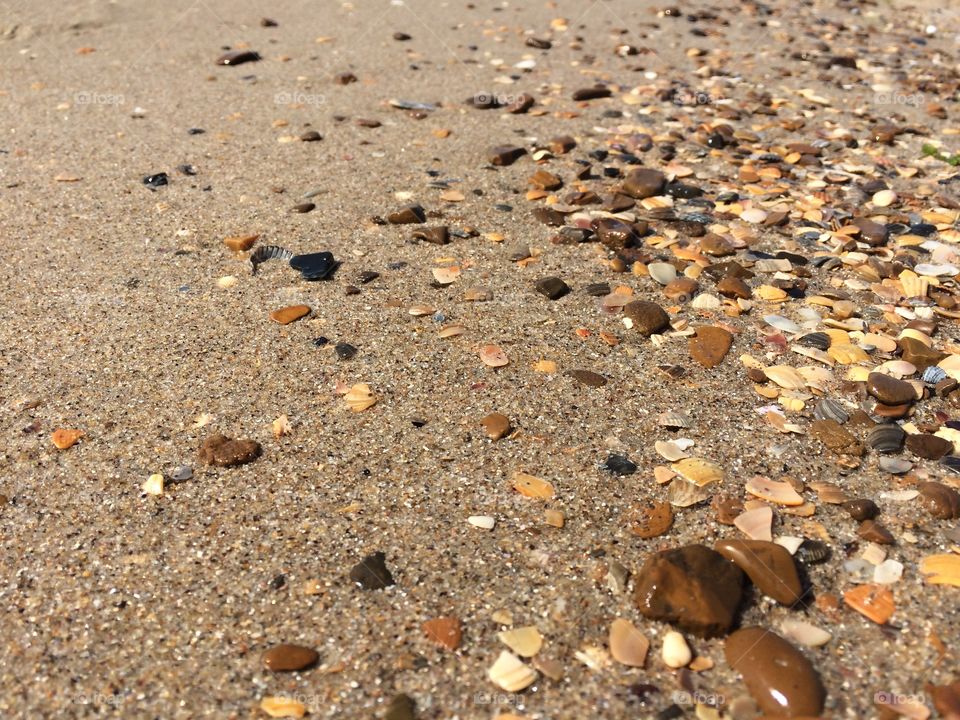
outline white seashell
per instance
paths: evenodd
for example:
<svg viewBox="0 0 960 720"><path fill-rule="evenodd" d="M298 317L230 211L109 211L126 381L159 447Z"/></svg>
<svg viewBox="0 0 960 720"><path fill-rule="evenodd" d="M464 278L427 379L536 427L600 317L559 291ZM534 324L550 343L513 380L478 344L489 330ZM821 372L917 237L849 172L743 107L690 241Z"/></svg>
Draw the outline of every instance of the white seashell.
<svg viewBox="0 0 960 720"><path fill-rule="evenodd" d="M900 273L899 278L904 291L904 295L908 298L919 297L926 297L929 286L929 281L925 278L921 277L911 270L907 269Z"/></svg>
<svg viewBox="0 0 960 720"><path fill-rule="evenodd" d="M897 201L898 197L894 191L887 189L876 192L872 197L872 203L878 207L888 207Z"/></svg>
<svg viewBox="0 0 960 720"><path fill-rule="evenodd" d="M491 516L471 516L467 518L468 523L476 527L489 530L494 528L495 522L495 518Z"/></svg>
<svg viewBox="0 0 960 720"><path fill-rule="evenodd" d="M669 263L658 262L648 264L647 269L651 277L657 282L662 285L666 285L677 278L677 270L675 266Z"/></svg>
<svg viewBox="0 0 960 720"><path fill-rule="evenodd" d="M913 268L917 274L925 276L937 277L944 276L953 277L960 273L960 269L956 266L951 264L940 264L920 263Z"/></svg>
<svg viewBox="0 0 960 720"><path fill-rule="evenodd" d="M789 272L792 268L790 261L785 259L764 258L757 261L754 266L754 270L758 272L766 273Z"/></svg>
<svg viewBox="0 0 960 720"><path fill-rule="evenodd" d="M879 494L880 498L885 500L889 500L893 502L907 502L912 500L919 496L919 491L915 490L901 490L897 491L884 491Z"/></svg>
<svg viewBox="0 0 960 720"><path fill-rule="evenodd" d="M536 672L526 665L515 655L507 651L502 651L496 662L488 669L488 676L493 683L507 692L518 692L528 687L535 681L537 676Z"/></svg>
<svg viewBox="0 0 960 720"><path fill-rule="evenodd" d="M788 318L778 315L768 315L763 318L766 323L779 330L786 333L797 334L801 333L803 330L801 326Z"/></svg>
<svg viewBox="0 0 960 720"><path fill-rule="evenodd" d="M649 640L629 620L618 618L612 622L609 633L609 648L613 659L622 664L632 667L643 667L649 648Z"/></svg>
<svg viewBox="0 0 960 720"><path fill-rule="evenodd" d="M789 551L791 555L795 554L804 541L804 537L788 536L780 536L773 541L777 544L780 545Z"/></svg>
<svg viewBox="0 0 960 720"><path fill-rule="evenodd" d="M789 390L802 390L806 389L806 383L803 378L795 368L783 365L773 366L764 369L767 378L783 388Z"/></svg>
<svg viewBox="0 0 960 720"><path fill-rule="evenodd" d="M873 582L880 584L892 584L897 582L902 578L904 567L902 563L889 559L874 567Z"/></svg>
<svg viewBox="0 0 960 720"><path fill-rule="evenodd" d="M664 662L669 668L678 669L684 667L690 663L692 659L692 651L684 638L679 632L671 630L666 632L664 636L661 655Z"/></svg>
<svg viewBox="0 0 960 720"><path fill-rule="evenodd" d="M832 639L832 634L825 630L809 623L800 620L788 618L781 623L780 628L782 633L785 638L798 644L810 647L818 647L824 645Z"/></svg>
<svg viewBox="0 0 960 720"><path fill-rule="evenodd" d="M695 297L691 303L691 307L701 310L716 310L720 308L721 302L717 296L707 293L701 293Z"/></svg>
<svg viewBox="0 0 960 720"><path fill-rule="evenodd" d="M752 224L758 224L763 222L767 217L767 213L761 209L757 208L752 208L742 212L739 219Z"/></svg>
<svg viewBox="0 0 960 720"><path fill-rule="evenodd" d="M687 453L675 441L656 441L654 447L656 452L668 461L673 462L689 457Z"/></svg>
<svg viewBox="0 0 960 720"><path fill-rule="evenodd" d="M149 476L147 480L141 485L141 490L147 494L157 496L163 495L164 489L164 475L157 473Z"/></svg>

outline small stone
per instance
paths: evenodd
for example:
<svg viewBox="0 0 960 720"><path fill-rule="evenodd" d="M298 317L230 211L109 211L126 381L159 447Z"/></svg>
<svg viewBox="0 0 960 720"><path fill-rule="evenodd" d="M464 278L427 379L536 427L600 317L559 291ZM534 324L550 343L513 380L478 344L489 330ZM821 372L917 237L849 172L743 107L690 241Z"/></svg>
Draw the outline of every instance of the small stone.
<svg viewBox="0 0 960 720"><path fill-rule="evenodd" d="M422 627L428 638L432 641L452 651L457 649L460 645L462 634L461 622L458 618L450 616L433 619L425 622Z"/></svg>
<svg viewBox="0 0 960 720"><path fill-rule="evenodd" d="M384 720L416 720L416 701L407 694L401 693L394 696L391 700L384 716Z"/></svg>
<svg viewBox="0 0 960 720"><path fill-rule="evenodd" d="M393 577L385 563L385 556L383 552L377 551L367 556L351 569L349 576L351 580L360 585L363 590L377 590L386 588L395 584Z"/></svg>
<svg viewBox="0 0 960 720"><path fill-rule="evenodd" d="M863 454L864 450L863 446L854 435L833 419L816 420L810 425L809 434L822 443L835 453L843 455L854 455L859 456Z"/></svg>
<svg viewBox="0 0 960 720"><path fill-rule="evenodd" d="M705 254L718 257L728 256L737 252L731 242L722 236L714 233L707 233L700 238L699 242L701 249Z"/></svg>
<svg viewBox="0 0 960 720"><path fill-rule="evenodd" d="M142 179L142 183L150 189L155 190L160 187L168 185L168 176L164 171L159 173L153 174L146 176Z"/></svg>
<svg viewBox="0 0 960 720"><path fill-rule="evenodd" d="M294 205L291 209L292 212L302 214L308 213L315 209L316 207L315 203L311 202L304 202Z"/></svg>
<svg viewBox="0 0 960 720"><path fill-rule="evenodd" d="M306 305L295 305L276 310L270 313L270 318L281 325L286 325L296 321L310 314L311 308Z"/></svg>
<svg viewBox="0 0 960 720"><path fill-rule="evenodd" d="M565 219L563 214L549 207L538 207L533 210L532 214L536 219L542 223L552 227L560 227L564 225Z"/></svg>
<svg viewBox="0 0 960 720"><path fill-rule="evenodd" d="M612 91L608 87L598 85L593 87L577 89L572 95L573 101L587 101L597 99L607 98L612 95Z"/></svg>
<svg viewBox="0 0 960 720"><path fill-rule="evenodd" d="M678 632L670 630L666 632L664 636L661 654L663 660L667 667L674 669L678 669L684 667L690 663L693 657L691 649L682 635Z"/></svg>
<svg viewBox="0 0 960 720"><path fill-rule="evenodd" d="M347 343L338 343L335 347L335 352L340 360L349 360L356 356L358 349Z"/></svg>
<svg viewBox="0 0 960 720"><path fill-rule="evenodd" d="M635 230L634 226L616 218L602 218L593 224L598 238L602 244L612 250L619 251L626 247L634 245L639 238Z"/></svg>
<svg viewBox="0 0 960 720"><path fill-rule="evenodd" d="M720 364L731 348L733 337L731 333L723 328L712 326L702 326L697 328L696 335L689 340L689 351L692 358L706 368L713 368Z"/></svg>
<svg viewBox="0 0 960 720"><path fill-rule="evenodd" d="M960 517L960 492L942 483L941 482L922 482L918 487L920 494L920 502L927 511L936 518L948 520Z"/></svg>
<svg viewBox="0 0 960 720"><path fill-rule="evenodd" d="M726 275L717 284L717 292L724 296L745 299L749 299L752 295L750 287L740 278L730 275Z"/></svg>
<svg viewBox="0 0 960 720"><path fill-rule="evenodd" d="M543 169L538 169L528 181L529 184L535 188L549 191L556 190L562 187L563 181L557 176Z"/></svg>
<svg viewBox="0 0 960 720"><path fill-rule="evenodd" d="M507 166L511 165L522 156L526 154L526 150L522 147L516 146L502 145L504 146L497 146L491 149L488 154L488 162L495 166Z"/></svg>
<svg viewBox="0 0 960 720"><path fill-rule="evenodd" d="M759 590L783 605L792 606L802 598L802 585L793 559L789 551L777 543L751 540L722 540L715 545L716 551L734 563L745 572Z"/></svg>
<svg viewBox="0 0 960 720"><path fill-rule="evenodd" d="M748 690L763 712L770 716L783 717L819 716L823 708L826 693L819 677L812 665L802 653L781 637L764 628L748 627L735 632L726 639L724 650L727 662L742 675Z"/></svg>
<svg viewBox="0 0 960 720"><path fill-rule="evenodd" d="M891 545L895 543L895 539L889 530L872 519L862 521L858 529L857 534L863 539L883 545Z"/></svg>
<svg viewBox="0 0 960 720"><path fill-rule="evenodd" d="M669 299L681 302L687 302L692 300L699 290L699 284L696 280L683 276L681 276L667 283L663 290L664 295Z"/></svg>
<svg viewBox="0 0 960 720"><path fill-rule="evenodd" d="M625 455L611 454L604 463L603 468L615 475L624 476L632 474L638 469L637 465L631 461Z"/></svg>
<svg viewBox="0 0 960 720"><path fill-rule="evenodd" d="M303 718L307 711L307 707L296 699L274 696L267 696L262 699L260 703L260 709L272 718Z"/></svg>
<svg viewBox="0 0 960 720"><path fill-rule="evenodd" d="M702 545L689 545L676 549L663 551L650 556L637 576L635 598L641 613L647 618L674 623L701 637L713 637L727 633L732 625L742 596L744 576L742 571L718 553Z"/></svg>
<svg viewBox="0 0 960 720"><path fill-rule="evenodd" d="M534 105L536 101L534 97L526 92L520 95L511 103L504 108L507 113L514 114L523 114L530 110Z"/></svg>
<svg viewBox="0 0 960 720"><path fill-rule="evenodd" d="M632 323L632 328L637 330L646 337L656 333L670 326L669 316L663 308L655 303L646 301L637 300L629 303L623 307L624 316Z"/></svg>
<svg viewBox="0 0 960 720"><path fill-rule="evenodd" d="M260 456L262 449L260 443L252 440L237 440L231 439L219 433L208 436L201 446L198 453L200 461L210 465L225 467L232 467L242 465L251 462Z"/></svg>
<svg viewBox="0 0 960 720"><path fill-rule="evenodd" d="M449 228L446 226L439 226L437 227L417 229L412 234L412 239L421 240L430 243L440 245L444 245L449 243Z"/></svg>
<svg viewBox="0 0 960 720"><path fill-rule="evenodd" d="M583 291L587 294L594 297L602 297L610 294L611 289L608 283L591 283L584 287Z"/></svg>
<svg viewBox="0 0 960 720"><path fill-rule="evenodd" d="M852 223L860 229L860 239L867 244L871 246L879 246L885 244L889 238L889 231L887 226L878 223L865 218L855 218Z"/></svg>
<svg viewBox="0 0 960 720"><path fill-rule="evenodd" d="M276 672L285 672L302 670L315 664L319 658L317 651L307 647L291 644L282 644L273 647L264 653L262 660L266 669Z"/></svg>
<svg viewBox="0 0 960 720"><path fill-rule="evenodd" d="M255 62L261 59L260 55L256 52L249 50L233 50L221 55L216 61L216 65L231 66L238 65L249 62Z"/></svg>
<svg viewBox="0 0 960 720"><path fill-rule="evenodd" d="M859 522L872 519L879 514L880 510L874 501L866 498L860 498L847 501L842 503L842 507L848 512L853 519Z"/></svg>
<svg viewBox="0 0 960 720"><path fill-rule="evenodd" d="M937 436L924 433L915 433L906 435L906 447L916 455L924 459L937 460L952 452L953 448L953 442Z"/></svg>
<svg viewBox="0 0 960 720"><path fill-rule="evenodd" d="M68 449L77 443L80 438L84 436L85 432L74 429L66 429L60 428L53 432L51 438L53 443L58 449L63 450Z"/></svg>
<svg viewBox="0 0 960 720"><path fill-rule="evenodd" d="M340 85L346 85L354 83L358 80L357 76L351 72L343 72L339 73L333 77L333 83Z"/></svg>
<svg viewBox="0 0 960 720"><path fill-rule="evenodd" d="M947 357L945 353L936 350L928 346L918 339L910 337L903 337L897 341L902 351L901 359L913 365L921 372L931 366L935 366L942 360Z"/></svg>
<svg viewBox="0 0 960 720"><path fill-rule="evenodd" d="M884 404L893 406L910 403L917 398L913 386L907 382L882 373L873 372L869 374L866 385L868 393Z"/></svg>
<svg viewBox="0 0 960 720"><path fill-rule="evenodd" d="M631 171L623 183L622 189L624 193L636 199L643 199L657 195L662 191L666 183L666 177L662 172L648 168L638 168Z"/></svg>
<svg viewBox="0 0 960 720"><path fill-rule="evenodd" d="M312 281L317 280L323 280L329 278L339 265L331 252L321 252L296 255L289 260L289 264L292 269L299 271L304 279Z"/></svg>
<svg viewBox="0 0 960 720"><path fill-rule="evenodd" d="M157 496L163 495L164 489L164 475L156 473L149 476L145 482L141 485L141 489L145 494Z"/></svg>
<svg viewBox="0 0 960 720"><path fill-rule="evenodd" d="M567 374L583 384L593 387L601 387L607 384L607 379L602 375L592 371L580 369L567 370Z"/></svg>
<svg viewBox="0 0 960 720"><path fill-rule="evenodd" d="M643 667L649 650L649 640L628 620L621 618L616 618L611 624L609 632L609 643L610 653L614 660L630 667Z"/></svg>
<svg viewBox="0 0 960 720"><path fill-rule="evenodd" d="M536 290L543 295L552 300L557 300L570 292L570 288L562 279L555 277L547 277L536 282Z"/></svg>
<svg viewBox="0 0 960 720"><path fill-rule="evenodd" d="M418 205L409 205L387 215L387 219L390 224L419 224L426 222L426 217L424 209Z"/></svg>
<svg viewBox="0 0 960 720"><path fill-rule="evenodd" d="M248 235L228 237L224 239L224 244L230 249L236 252L241 252L250 250L260 236L259 234L248 234Z"/></svg>
<svg viewBox="0 0 960 720"><path fill-rule="evenodd" d="M506 416L496 412L486 415L480 422L489 438L494 441L499 440L508 434L511 429L511 422Z"/></svg>

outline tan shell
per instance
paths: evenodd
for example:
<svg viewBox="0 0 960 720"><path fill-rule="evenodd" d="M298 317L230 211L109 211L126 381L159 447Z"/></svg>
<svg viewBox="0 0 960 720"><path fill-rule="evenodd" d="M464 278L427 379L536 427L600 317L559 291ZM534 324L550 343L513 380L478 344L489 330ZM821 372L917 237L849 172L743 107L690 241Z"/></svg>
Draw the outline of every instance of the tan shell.
<svg viewBox="0 0 960 720"><path fill-rule="evenodd" d="M304 704L294 699L274 696L268 696L261 699L260 707L268 716L275 718L301 718L305 716L307 709Z"/></svg>
<svg viewBox="0 0 960 720"><path fill-rule="evenodd" d="M648 539L662 535L669 530L673 522L673 512L669 503L651 500L638 503L627 510L624 516L624 520L632 534L643 539Z"/></svg>
<svg viewBox="0 0 960 720"><path fill-rule="evenodd" d="M845 592L843 596L844 601L847 605L874 622L881 625L886 624L892 616L895 610L894 596L891 590L882 586L874 584L866 584L854 588Z"/></svg>
<svg viewBox="0 0 960 720"><path fill-rule="evenodd" d="M609 643L610 653L614 660L630 667L643 667L649 650L650 642L630 621L622 618L616 618L611 624L609 632Z"/></svg>
<svg viewBox="0 0 960 720"><path fill-rule="evenodd" d="M163 494L164 490L164 475L156 473L149 476L147 480L141 485L141 489L145 494L158 496Z"/></svg>
<svg viewBox="0 0 960 720"><path fill-rule="evenodd" d="M768 505L747 510L734 519L734 524L737 528L751 539L756 540L772 541L772 530L773 510Z"/></svg>
<svg viewBox="0 0 960 720"><path fill-rule="evenodd" d="M920 571L924 576L924 582L931 584L946 584L960 587L960 554L940 554L924 557L920 563Z"/></svg>
<svg viewBox="0 0 960 720"><path fill-rule="evenodd" d="M745 488L748 492L757 497L780 505L793 506L803 505L803 499L788 482L777 482L758 475L747 481Z"/></svg>
<svg viewBox="0 0 960 720"><path fill-rule="evenodd" d="M784 301L790 296L783 290L774 286L767 285L763 285L755 290L755 296L765 301L772 302L780 302Z"/></svg>
<svg viewBox="0 0 960 720"><path fill-rule="evenodd" d="M456 324L452 324L441 327L438 333L439 337L444 338L448 338L458 336L464 333L465 329L462 325Z"/></svg>
<svg viewBox="0 0 960 720"><path fill-rule="evenodd" d="M522 657L532 657L540 651L543 643L543 637L536 627L532 626L526 626L499 632L497 637L515 653Z"/></svg>
<svg viewBox="0 0 960 720"><path fill-rule="evenodd" d="M504 351L499 346L493 345L485 345L480 348L479 354L481 361L486 365L490 367L501 367L509 364L509 359Z"/></svg>
<svg viewBox="0 0 960 720"><path fill-rule="evenodd" d="M58 449L63 450L72 447L85 434L82 430L60 428L54 431L51 437L53 443Z"/></svg>
<svg viewBox="0 0 960 720"><path fill-rule="evenodd" d="M488 669L488 676L492 682L502 689L508 692L518 692L530 686L536 679L537 675L535 671L526 665L515 655L507 651L502 651L495 664Z"/></svg>
<svg viewBox="0 0 960 720"><path fill-rule="evenodd" d="M410 315L417 317L431 315L436 311L433 307L421 304L418 304L411 307L408 311Z"/></svg>
<svg viewBox="0 0 960 720"><path fill-rule="evenodd" d="M695 505L708 499L711 497L712 486L705 486L701 487L694 483L684 479L678 478L672 481L668 489L668 500L670 504L676 507L686 508Z"/></svg>
<svg viewBox="0 0 960 720"><path fill-rule="evenodd" d="M717 464L703 458L690 457L673 464L671 468L684 478L702 487L712 483L722 483L724 479L723 469Z"/></svg>
<svg viewBox="0 0 960 720"><path fill-rule="evenodd" d="M361 412L371 407L379 400L366 383L360 383L352 386L349 391L345 394L344 398L349 408L354 412Z"/></svg>
<svg viewBox="0 0 960 720"><path fill-rule="evenodd" d="M831 345L827 352L829 356L842 365L849 365L864 362L869 362L870 358L866 351L859 347L851 344L839 344L835 345Z"/></svg>
<svg viewBox="0 0 960 720"><path fill-rule="evenodd" d="M557 364L555 361L547 360L539 360L533 365L533 369L537 372L551 374L557 372Z"/></svg>
<svg viewBox="0 0 960 720"><path fill-rule="evenodd" d="M768 379L785 389L790 390L804 390L806 387L806 382L796 369L790 366L781 365L765 368L764 372Z"/></svg>
<svg viewBox="0 0 960 720"><path fill-rule="evenodd" d="M554 489L551 483L540 478L521 472L515 472L512 478L511 483L515 490L526 497L538 499L548 499L554 496Z"/></svg>
<svg viewBox="0 0 960 720"><path fill-rule="evenodd" d="M691 301L691 307L700 310L718 310L721 306L721 301L717 296L707 293L700 293Z"/></svg>
<svg viewBox="0 0 960 720"><path fill-rule="evenodd" d="M440 267L432 269L432 273L437 283L445 286L451 284L457 280L461 273L460 267Z"/></svg>
<svg viewBox="0 0 960 720"><path fill-rule="evenodd" d="M926 297L929 287L929 280L925 277L920 276L911 270L906 269L900 273L899 278L901 284L903 288L905 297L909 298L918 297Z"/></svg>
<svg viewBox="0 0 960 720"><path fill-rule="evenodd" d="M816 626L801 620L787 618L781 624L780 628L782 633L785 638L799 644L811 647L818 647L826 644L832 637L831 633Z"/></svg>
<svg viewBox="0 0 960 720"><path fill-rule="evenodd" d="M672 462L675 462L690 457L679 445L672 441L657 441L654 445L655 451L665 459Z"/></svg>

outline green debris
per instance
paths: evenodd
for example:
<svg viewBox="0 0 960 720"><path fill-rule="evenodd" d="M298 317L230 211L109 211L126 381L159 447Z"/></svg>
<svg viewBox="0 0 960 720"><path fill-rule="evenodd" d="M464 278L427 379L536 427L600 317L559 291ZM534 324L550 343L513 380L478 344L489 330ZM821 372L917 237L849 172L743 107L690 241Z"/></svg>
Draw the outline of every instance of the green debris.
<svg viewBox="0 0 960 720"><path fill-rule="evenodd" d="M960 166L960 153L951 156L945 154L931 144L924 144L922 147L922 152L924 156L932 157L947 163L953 166Z"/></svg>

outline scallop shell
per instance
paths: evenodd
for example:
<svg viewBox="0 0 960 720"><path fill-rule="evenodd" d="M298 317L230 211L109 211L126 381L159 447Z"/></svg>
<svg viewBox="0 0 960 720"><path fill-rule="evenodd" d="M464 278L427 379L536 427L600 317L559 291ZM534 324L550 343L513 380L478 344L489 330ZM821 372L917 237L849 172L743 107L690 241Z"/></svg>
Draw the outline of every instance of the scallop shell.
<svg viewBox="0 0 960 720"><path fill-rule="evenodd" d="M943 380L947 378L947 373L942 368L935 366L930 366L923 371L922 378L923 382L929 385L935 385Z"/></svg>
<svg viewBox="0 0 960 720"><path fill-rule="evenodd" d="M672 462L674 462L690 457L679 445L671 441L657 441L654 445L655 451L665 459Z"/></svg>
<svg viewBox="0 0 960 720"><path fill-rule="evenodd" d="M511 693L518 692L530 686L536 679L537 675L535 671L526 665L515 655L507 651L502 651L495 664L488 669L488 676L492 682L505 691Z"/></svg>
<svg viewBox="0 0 960 720"><path fill-rule="evenodd" d="M479 354L481 361L486 365L490 367L502 367L508 364L509 360L505 352L499 346L493 345L485 345L480 348Z"/></svg>
<svg viewBox="0 0 960 720"><path fill-rule="evenodd" d="M919 297L926 297L929 286L929 282L925 277L921 277L911 270L907 269L899 274L899 279L904 291L904 295L908 298Z"/></svg>
<svg viewBox="0 0 960 720"><path fill-rule="evenodd" d="M836 401L830 398L824 398L817 403L814 409L814 417L819 420L831 419L842 425L849 420L849 415L843 407Z"/></svg>
<svg viewBox="0 0 960 720"><path fill-rule="evenodd" d="M459 278L461 271L459 267L438 267L432 269L432 273L436 282L440 285L446 286L451 284Z"/></svg>
<svg viewBox="0 0 960 720"><path fill-rule="evenodd" d="M668 489L668 500L671 505L678 507L684 508L692 506L709 499L711 497L710 486L701 487L694 483L681 478L677 478L672 481Z"/></svg>
<svg viewBox="0 0 960 720"><path fill-rule="evenodd" d="M796 491L790 483L773 481L763 476L756 476L747 481L745 488L749 493L764 500L786 506L798 506L803 504L803 499Z"/></svg>
<svg viewBox="0 0 960 720"><path fill-rule="evenodd" d="M751 539L756 540L772 541L772 531L773 509L768 506L761 506L742 513L734 519L734 524L737 528Z"/></svg>
<svg viewBox="0 0 960 720"><path fill-rule="evenodd" d="M879 452L886 453L892 453L897 452L902 448L905 437L905 433L899 426L891 424L882 424L875 427L868 433L867 442L870 446Z"/></svg>
<svg viewBox="0 0 960 720"><path fill-rule="evenodd" d="M349 391L345 394L344 398L349 408L354 412L361 412L371 407L379 400L366 383L360 383L352 386Z"/></svg>
<svg viewBox="0 0 960 720"><path fill-rule="evenodd" d="M784 365L765 367L764 372L767 378L783 388L789 390L804 390L807 384L795 368Z"/></svg>
<svg viewBox="0 0 960 720"><path fill-rule="evenodd" d="M690 418L686 414L674 411L668 411L659 415L657 419L659 425L671 429L684 429L690 427Z"/></svg>
<svg viewBox="0 0 960 720"><path fill-rule="evenodd" d="M702 487L712 483L722 483L724 479L723 469L717 464L703 458L693 457L681 460L670 467L682 477Z"/></svg>
<svg viewBox="0 0 960 720"><path fill-rule="evenodd" d="M701 310L716 310L720 308L721 302L717 296L707 293L701 293L694 298L691 303L691 307Z"/></svg>
<svg viewBox="0 0 960 720"><path fill-rule="evenodd" d="M675 266L669 263L658 262L648 264L647 269L651 277L657 282L662 285L666 285L677 278L677 270Z"/></svg>

